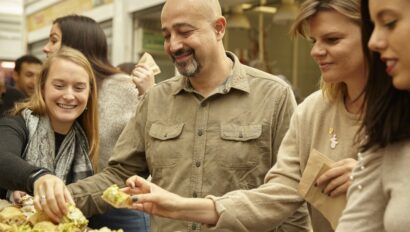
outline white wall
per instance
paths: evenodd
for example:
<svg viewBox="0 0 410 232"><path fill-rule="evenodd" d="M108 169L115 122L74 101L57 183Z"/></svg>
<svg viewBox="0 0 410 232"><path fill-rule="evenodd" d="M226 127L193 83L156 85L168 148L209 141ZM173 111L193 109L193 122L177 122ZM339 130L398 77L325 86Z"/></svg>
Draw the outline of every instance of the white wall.
<svg viewBox="0 0 410 232"><path fill-rule="evenodd" d="M25 53L25 45L22 21L23 4L23 0L0 0L0 60L13 60L17 58Z"/></svg>

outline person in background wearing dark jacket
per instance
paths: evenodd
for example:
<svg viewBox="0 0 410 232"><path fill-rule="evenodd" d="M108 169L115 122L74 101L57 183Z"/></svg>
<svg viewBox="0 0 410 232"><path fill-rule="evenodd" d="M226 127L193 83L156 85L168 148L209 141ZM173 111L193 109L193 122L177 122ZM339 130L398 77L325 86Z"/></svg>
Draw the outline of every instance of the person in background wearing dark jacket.
<svg viewBox="0 0 410 232"><path fill-rule="evenodd" d="M14 88L7 86L5 78L6 78L5 75L4 71L0 65L0 117L4 116L9 110L13 108L14 104L19 101L24 99L25 97L23 94ZM0 192L2 192L1 189Z"/></svg>
<svg viewBox="0 0 410 232"><path fill-rule="evenodd" d="M34 93L34 89L35 81L39 76L42 68L42 62L36 57L32 55L25 55L20 57L15 61L15 65L13 75L13 80L15 81L15 85L16 89L23 93L26 97L30 97Z"/></svg>

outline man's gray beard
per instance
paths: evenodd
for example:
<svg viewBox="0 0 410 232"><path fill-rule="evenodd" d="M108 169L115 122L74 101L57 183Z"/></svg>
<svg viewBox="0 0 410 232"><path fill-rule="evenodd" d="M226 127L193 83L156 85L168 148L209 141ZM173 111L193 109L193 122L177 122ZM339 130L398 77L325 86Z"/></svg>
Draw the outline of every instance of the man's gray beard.
<svg viewBox="0 0 410 232"><path fill-rule="evenodd" d="M179 73L186 77L193 77L200 72L201 67L197 61L195 60L197 59L191 59L190 61L181 63L176 63L176 67L177 67Z"/></svg>

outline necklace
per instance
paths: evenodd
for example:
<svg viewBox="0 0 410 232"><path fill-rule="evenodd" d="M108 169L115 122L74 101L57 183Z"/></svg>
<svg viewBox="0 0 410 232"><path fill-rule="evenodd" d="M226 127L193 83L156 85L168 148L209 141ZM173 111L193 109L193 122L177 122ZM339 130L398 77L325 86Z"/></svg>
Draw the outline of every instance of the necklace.
<svg viewBox="0 0 410 232"><path fill-rule="evenodd" d="M344 103L345 107L348 112L356 114L362 111L364 106L363 105L363 101L359 104L361 105L355 105L356 102L359 102L360 98L361 99L365 92L365 89L363 89L363 90L356 98L349 102L348 103L348 98L346 94L344 97Z"/></svg>
<svg viewBox="0 0 410 232"><path fill-rule="evenodd" d="M336 134L334 128L330 127L329 130L329 132L328 132L330 139L329 137L330 147L331 149L335 149L338 143L337 135Z"/></svg>

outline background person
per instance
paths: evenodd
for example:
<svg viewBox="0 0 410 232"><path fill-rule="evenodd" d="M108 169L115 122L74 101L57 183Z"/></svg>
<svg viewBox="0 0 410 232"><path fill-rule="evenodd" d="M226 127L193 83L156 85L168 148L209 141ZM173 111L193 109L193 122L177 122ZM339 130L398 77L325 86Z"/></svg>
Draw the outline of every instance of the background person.
<svg viewBox="0 0 410 232"><path fill-rule="evenodd" d="M23 94L14 88L11 87L6 84L6 79L4 71L2 67L0 65L0 118L5 115L7 114L7 112L13 108L15 103L24 99L25 98ZM4 198L5 195L5 191L0 190L0 196Z"/></svg>
<svg viewBox="0 0 410 232"><path fill-rule="evenodd" d="M36 80L39 76L42 68L42 62L36 57L32 55L25 55L20 57L15 61L15 65L13 75L13 79L15 82L15 88L28 97L32 96L34 92L34 87Z"/></svg>
<svg viewBox="0 0 410 232"><path fill-rule="evenodd" d="M337 230L338 232L349 231L368 232L372 231L401 232L407 231L410 226L410 221L408 217L410 201L408 197L410 153L410 48L408 44L410 21L410 2L406 0L361 0L364 33L373 31L371 37L363 37L363 46L368 46L376 53L369 55L370 65L369 82L366 95L367 103L366 114L363 124L363 128L367 137L359 155L359 162L353 172L353 182L348 192L348 202Z"/></svg>
<svg viewBox="0 0 410 232"><path fill-rule="evenodd" d="M128 75L122 73L108 61L108 46L104 32L97 22L89 17L76 15L69 15L55 19L50 32L49 41L42 50L48 55L58 51L63 45L77 49L83 53L90 62L97 80L97 84L99 111L98 114L100 122L99 128L100 144L98 169L102 170L106 167L113 152L113 148L126 124L134 114L138 103L138 91ZM90 219L89 226L97 228L105 226L114 229L122 229L125 231L149 231L149 217L141 213L123 209L113 209L106 215L98 215ZM137 77L141 79L154 79L153 73L148 72L144 72L144 74Z"/></svg>

